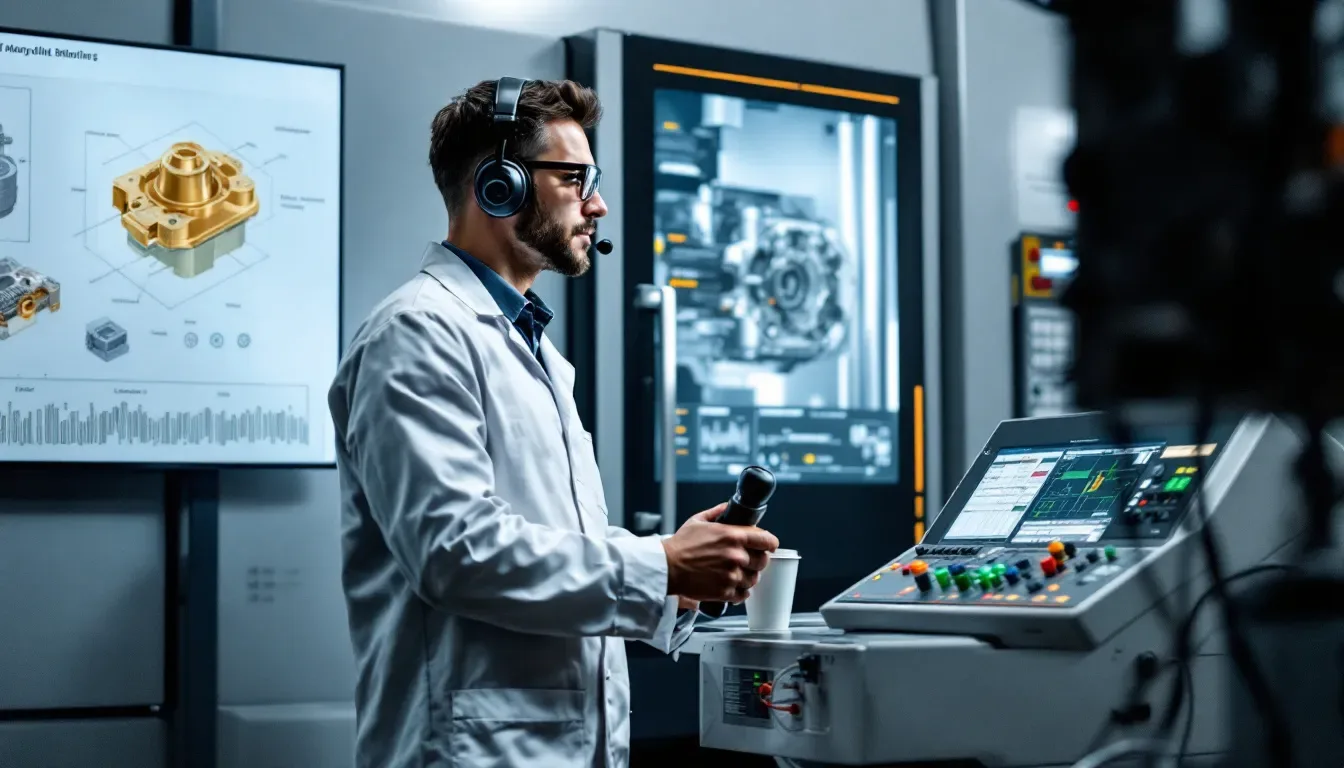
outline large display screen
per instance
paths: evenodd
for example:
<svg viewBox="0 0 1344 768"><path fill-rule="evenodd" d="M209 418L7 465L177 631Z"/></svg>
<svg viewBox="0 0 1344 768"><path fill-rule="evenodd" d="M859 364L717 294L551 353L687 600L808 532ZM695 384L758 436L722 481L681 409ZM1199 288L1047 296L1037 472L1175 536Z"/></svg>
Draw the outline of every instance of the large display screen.
<svg viewBox="0 0 1344 768"><path fill-rule="evenodd" d="M1187 502L1196 489L1199 472L1208 470L1217 444L1169 445L1162 440L1120 445L1093 444L999 449L971 494L941 538L941 542L980 542L1034 545L1052 542L1096 542L1105 539L1162 537L1178 522Z"/></svg>
<svg viewBox="0 0 1344 768"><path fill-rule="evenodd" d="M0 461L242 465L328 465L334 461L334 443L324 403L339 355L342 72L340 68L59 38L0 29L0 388Z"/></svg>
<svg viewBox="0 0 1344 768"><path fill-rule="evenodd" d="M677 289L678 475L682 481L724 482L752 463L770 467L782 482L897 483L899 387L897 279L897 137L896 119L688 90L658 89L654 96L655 280Z"/></svg>

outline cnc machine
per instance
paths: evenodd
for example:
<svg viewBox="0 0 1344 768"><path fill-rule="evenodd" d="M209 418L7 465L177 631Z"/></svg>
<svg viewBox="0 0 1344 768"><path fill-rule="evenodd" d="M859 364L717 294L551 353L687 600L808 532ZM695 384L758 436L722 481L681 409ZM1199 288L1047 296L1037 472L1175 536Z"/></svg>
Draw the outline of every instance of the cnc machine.
<svg viewBox="0 0 1344 768"><path fill-rule="evenodd" d="M1215 520L1229 581L1245 569L1286 555L1302 527L1287 511L1298 507L1291 465L1301 448L1298 434L1274 418L1248 418L1214 425L1206 435L1169 425L1136 430L1117 440L1106 417L1093 413L1002 422L919 544L869 571L820 609L827 627L776 634L725 632L707 634L701 652L701 744L710 747L841 765L912 765L941 760L988 766L1068 765L1129 727L1152 728L1171 684L1187 685L1183 701L1198 700L1197 718L1181 712L1182 748L1189 754L1220 752L1225 736L1219 732L1232 685L1210 622L1196 622L1193 635L1203 648L1186 664L1171 657L1176 627L1208 586L1197 537L1201 519ZM1340 447L1332 441L1330 458L1337 463Z"/></svg>

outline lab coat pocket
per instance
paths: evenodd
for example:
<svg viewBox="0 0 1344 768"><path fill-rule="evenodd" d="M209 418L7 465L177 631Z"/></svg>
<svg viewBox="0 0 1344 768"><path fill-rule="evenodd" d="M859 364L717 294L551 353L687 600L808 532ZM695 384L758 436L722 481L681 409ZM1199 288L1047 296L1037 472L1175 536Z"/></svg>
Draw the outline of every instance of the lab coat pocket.
<svg viewBox="0 0 1344 768"><path fill-rule="evenodd" d="M497 766L577 766L583 763L586 751L583 711L585 693L581 690L501 688L457 690L452 693L449 749L455 764L477 768Z"/></svg>

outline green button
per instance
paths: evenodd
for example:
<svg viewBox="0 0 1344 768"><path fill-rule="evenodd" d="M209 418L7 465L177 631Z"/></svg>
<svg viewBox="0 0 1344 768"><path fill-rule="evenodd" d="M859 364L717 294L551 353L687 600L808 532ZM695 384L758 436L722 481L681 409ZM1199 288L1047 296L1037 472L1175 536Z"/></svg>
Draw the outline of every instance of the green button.
<svg viewBox="0 0 1344 768"><path fill-rule="evenodd" d="M1000 576L1002 576L1006 571L1007 565L1003 563L998 563L993 566L993 572Z"/></svg>
<svg viewBox="0 0 1344 768"><path fill-rule="evenodd" d="M1117 559L1117 552L1114 546L1106 546L1104 549L1104 554L1108 561L1113 561Z"/></svg>
<svg viewBox="0 0 1344 768"><path fill-rule="evenodd" d="M959 589L963 591L967 591L971 589L972 583L972 576L968 573L964 572L955 576L955 581Z"/></svg>
<svg viewBox="0 0 1344 768"><path fill-rule="evenodd" d="M935 570L934 575L939 585L944 588L950 587L951 579L949 570L945 567L940 567Z"/></svg>
<svg viewBox="0 0 1344 768"><path fill-rule="evenodd" d="M996 588L1001 586L1003 582L1003 578L1001 574L997 572L991 573L991 579L992 585Z"/></svg>
<svg viewBox="0 0 1344 768"><path fill-rule="evenodd" d="M992 588L992 575L983 572L978 575L978 580L981 587L987 590Z"/></svg>

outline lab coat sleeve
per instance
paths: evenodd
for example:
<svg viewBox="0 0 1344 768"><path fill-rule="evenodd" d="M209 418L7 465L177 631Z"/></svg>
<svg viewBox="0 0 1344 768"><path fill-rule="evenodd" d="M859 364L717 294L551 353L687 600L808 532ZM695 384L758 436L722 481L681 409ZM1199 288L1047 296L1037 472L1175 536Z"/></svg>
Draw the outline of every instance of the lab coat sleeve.
<svg viewBox="0 0 1344 768"><path fill-rule="evenodd" d="M680 611L678 597L669 595L665 602L657 629L651 638L641 638L642 641L665 653L672 653L679 649L692 635L698 610ZM606 535L608 540L635 538L634 534L624 528L616 526L608 526ZM661 542L665 536L651 537Z"/></svg>
<svg viewBox="0 0 1344 768"><path fill-rule="evenodd" d="M400 569L423 600L445 611L520 632L567 636L612 636L648 640L661 628L668 602L666 554L658 537L603 539L528 521L495 492L492 462L486 448L486 421L474 351L457 329L428 313L405 311L388 320L359 346L358 372L349 386L346 448L363 482L369 507Z"/></svg>

